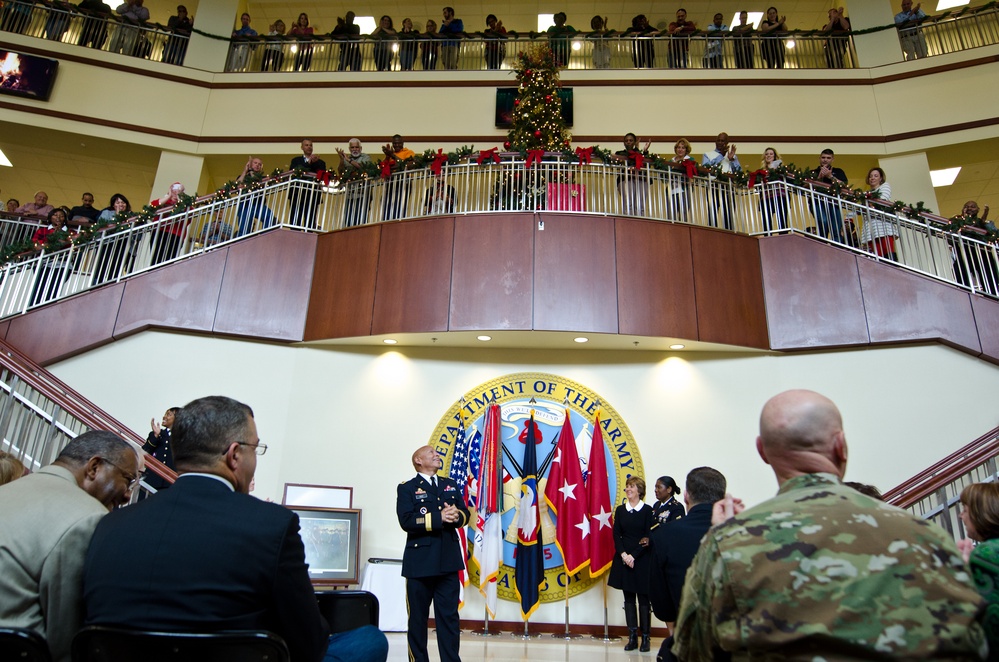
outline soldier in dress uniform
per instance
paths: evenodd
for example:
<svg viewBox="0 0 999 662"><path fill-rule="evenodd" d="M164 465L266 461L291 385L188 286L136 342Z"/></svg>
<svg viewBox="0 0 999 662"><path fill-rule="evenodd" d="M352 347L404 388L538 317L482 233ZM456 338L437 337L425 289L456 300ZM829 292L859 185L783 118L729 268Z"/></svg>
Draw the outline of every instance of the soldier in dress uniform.
<svg viewBox="0 0 999 662"><path fill-rule="evenodd" d="M655 489L656 502L653 506L653 514L654 520L653 529L662 524L683 517L685 513L684 506L675 499L679 493L679 489L673 478L669 476L662 476L656 480Z"/></svg>
<svg viewBox="0 0 999 662"><path fill-rule="evenodd" d="M412 462L417 475L397 487L397 515L400 525L407 533L402 573L407 579L407 601L409 613L407 642L410 662L428 662L427 642L430 605L434 606L439 651L441 662L459 662L459 639L460 635L458 610L460 583L458 573L465 566L457 530L467 525L470 516L459 486L451 479L436 474L443 464L440 456L431 446L423 446L412 455Z"/></svg>

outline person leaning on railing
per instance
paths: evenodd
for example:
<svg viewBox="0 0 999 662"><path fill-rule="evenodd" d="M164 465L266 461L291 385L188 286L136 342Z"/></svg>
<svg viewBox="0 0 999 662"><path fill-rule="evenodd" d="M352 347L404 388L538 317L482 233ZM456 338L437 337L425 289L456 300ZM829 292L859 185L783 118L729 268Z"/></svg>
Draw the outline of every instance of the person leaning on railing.
<svg viewBox="0 0 999 662"><path fill-rule="evenodd" d="M185 57L188 43L193 30L193 21L184 5L178 5L177 14L169 18L167 27L172 34L168 37L162 61L169 64L182 65Z"/></svg>
<svg viewBox="0 0 999 662"><path fill-rule="evenodd" d="M362 181L349 179L351 175L356 175L372 163L371 157L362 151L361 141L356 138L351 138L348 143L349 153L345 153L341 148L336 149L340 159L338 170L338 176L342 179L348 179L345 188L344 226L348 228L366 223L372 194L371 187Z"/></svg>
<svg viewBox="0 0 999 662"><path fill-rule="evenodd" d="M976 278L979 289L994 296L999 295L999 269L994 256L995 246L984 246L967 242L953 245L954 271L957 282L968 287L974 287ZM990 206L986 205L980 210L977 201L969 200L963 207L961 216L953 219L950 229L970 238L989 244L999 241L999 230L993 222L987 220Z"/></svg>
<svg viewBox="0 0 999 662"><path fill-rule="evenodd" d="M611 50L610 46L607 42L607 37L617 32L607 29L607 18L596 15L591 18L591 26L592 32L585 36L585 38L592 40L592 57L595 69L606 69L610 68L611 60Z"/></svg>
<svg viewBox="0 0 999 662"><path fill-rule="evenodd" d="M429 18L425 26L426 32L421 41L421 62L423 70L427 71L436 69L440 47L440 42L436 40L441 36L437 31L437 23Z"/></svg>
<svg viewBox="0 0 999 662"><path fill-rule="evenodd" d="M821 30L830 34L829 38L825 41L824 46L826 62L829 68L844 68L844 57L849 47L849 38L848 34L851 29L851 22L844 14L844 7L828 9L828 22Z"/></svg>
<svg viewBox="0 0 999 662"><path fill-rule="evenodd" d="M748 11L741 11L739 15L740 23L732 27L732 31L734 40L734 50L736 67L742 69L749 69L754 68L755 45L751 37L754 31L753 25L748 22Z"/></svg>
<svg viewBox="0 0 999 662"><path fill-rule="evenodd" d="M399 31L400 43L399 55L400 69L406 71L412 70L416 59L417 45L417 39L419 35L419 30L414 27L411 18L404 18L402 22L402 27Z"/></svg>
<svg viewBox="0 0 999 662"><path fill-rule="evenodd" d="M96 49L101 49L107 39L108 21L112 14L112 8L101 0L81 0L77 8L84 17L78 45L90 47Z"/></svg>
<svg viewBox="0 0 999 662"><path fill-rule="evenodd" d="M760 24L761 42L761 53L765 68L772 68L783 69L785 61L785 46L782 37L787 30L786 21L786 16L779 16L776 7L768 7L765 18Z"/></svg>
<svg viewBox="0 0 999 662"><path fill-rule="evenodd" d="M907 60L927 57L927 45L920 26L927 16L920 8L921 4L917 3L914 8L911 0L902 0L900 12L894 16L894 21L899 33L900 43Z"/></svg>
<svg viewBox="0 0 999 662"><path fill-rule="evenodd" d="M393 52L392 47L393 43L398 44L397 38L398 34L395 28L391 17L387 15L382 15L379 24L370 34L371 37L376 39L373 50L375 64L378 71L384 71L392 69Z"/></svg>
<svg viewBox="0 0 999 662"><path fill-rule="evenodd" d="M897 261L895 242L898 232L896 225L886 220L884 215L879 213L865 214L865 220L861 235L861 242L868 252ZM879 166L870 170L867 176L867 184L871 187L868 193L870 198L890 203L892 199L892 193L884 172Z"/></svg>

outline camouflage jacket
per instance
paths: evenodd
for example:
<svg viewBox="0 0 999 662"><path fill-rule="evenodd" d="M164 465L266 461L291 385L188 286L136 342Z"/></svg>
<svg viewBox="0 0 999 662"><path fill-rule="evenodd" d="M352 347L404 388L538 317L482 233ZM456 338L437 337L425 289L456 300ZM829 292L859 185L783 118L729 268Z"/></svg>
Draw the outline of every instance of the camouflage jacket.
<svg viewBox="0 0 999 662"><path fill-rule="evenodd" d="M807 474L784 482L777 496L709 530L688 573L682 597L673 652L682 660L712 660L717 648L729 652L735 660L746 660L983 659L987 648L981 626L975 621L983 602L973 587L954 541L939 527L846 487L832 474Z"/></svg>

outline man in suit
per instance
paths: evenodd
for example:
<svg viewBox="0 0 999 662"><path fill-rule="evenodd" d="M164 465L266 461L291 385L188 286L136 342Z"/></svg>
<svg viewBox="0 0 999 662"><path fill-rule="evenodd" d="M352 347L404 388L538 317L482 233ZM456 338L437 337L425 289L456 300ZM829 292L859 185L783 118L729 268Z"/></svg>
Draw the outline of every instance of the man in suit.
<svg viewBox="0 0 999 662"><path fill-rule="evenodd" d="M418 474L397 487L397 514L400 525L408 534L403 559L403 576L407 578L407 600L409 615L407 640L410 662L428 662L427 646L429 614L431 603L434 607L440 658L442 662L460 662L459 651L460 636L458 607L460 586L458 572L465 566L457 530L467 525L470 516L462 495L462 489L451 479L436 475L443 463L439 454L431 446L423 446L412 455L412 463Z"/></svg>
<svg viewBox="0 0 999 662"><path fill-rule="evenodd" d="M315 229L316 225L316 212L321 199L321 190L319 180L305 179L299 183L300 188L292 188L288 198L291 210L291 223ZM326 171L327 167L325 161L318 156L314 154L313 142L309 139L303 139L301 143L302 156L297 156L291 160L290 170L299 170L317 175Z"/></svg>
<svg viewBox="0 0 999 662"><path fill-rule="evenodd" d="M110 509L128 502L132 490L139 480L139 458L134 448L111 432L89 431L70 441L52 464L0 488L0 626L30 628L46 638L53 659L57 662L69 662L72 639L83 623L82 594L83 560L96 524Z"/></svg>
<svg viewBox="0 0 999 662"><path fill-rule="evenodd" d="M653 551L653 563L650 573L650 598L656 615L668 624L670 633L661 646L657 658L660 662L677 659L669 652L673 642L672 625L677 617L686 572L698 550L703 536L711 526L713 504L725 497L726 479L719 471L709 467L700 467L691 471L686 478L684 498L688 511L686 517L668 522L654 528L650 535L650 541Z"/></svg>
<svg viewBox="0 0 999 662"><path fill-rule="evenodd" d="M173 486L136 505L117 512L99 525L87 554L84 575L85 623L180 632L204 632L239 629L268 630L284 638L294 661L347 660L354 662L385 662L388 640L372 625L329 637L311 586L297 515L284 507L255 499L248 494L258 458L268 448L259 439L251 408L227 397L215 396L194 400L176 413L172 435L174 458L180 476Z"/></svg>

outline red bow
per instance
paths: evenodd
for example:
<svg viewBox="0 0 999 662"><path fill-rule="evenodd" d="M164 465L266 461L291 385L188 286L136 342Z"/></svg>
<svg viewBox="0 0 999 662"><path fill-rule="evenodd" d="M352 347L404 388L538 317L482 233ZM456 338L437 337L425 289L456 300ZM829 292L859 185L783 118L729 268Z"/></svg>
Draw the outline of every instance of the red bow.
<svg viewBox="0 0 999 662"><path fill-rule="evenodd" d="M762 179L763 184L767 183L769 172L765 169L760 169L755 171L754 171L749 174L748 185L749 189L752 190L756 183L758 177Z"/></svg>
<svg viewBox="0 0 999 662"><path fill-rule="evenodd" d="M628 159L634 159L634 166L636 170L642 169L644 164L644 157L642 153L635 150L631 150L628 154Z"/></svg>
<svg viewBox="0 0 999 662"><path fill-rule="evenodd" d="M494 147L488 150L481 150L477 160L477 164L480 165L486 160L491 158L495 163L500 163L501 160L496 147Z"/></svg>
<svg viewBox="0 0 999 662"><path fill-rule="evenodd" d="M546 150L540 149L535 149L533 150L527 150L527 158L525 166L527 168L531 167L532 163L536 163L541 164Z"/></svg>
<svg viewBox="0 0 999 662"><path fill-rule="evenodd" d="M687 178L693 178L697 173L697 163L692 159L686 159L681 162L685 168Z"/></svg>
<svg viewBox="0 0 999 662"><path fill-rule="evenodd" d="M391 158L387 158L381 161L381 176L383 179L387 179L391 176L393 167L397 162Z"/></svg>
<svg viewBox="0 0 999 662"><path fill-rule="evenodd" d="M331 173L325 170L321 170L315 173L317 180L325 186L329 186L330 181L331 177Z"/></svg>
<svg viewBox="0 0 999 662"><path fill-rule="evenodd" d="M579 165L591 164L593 151L594 148L592 146L584 149L578 146L575 150L575 154L579 157Z"/></svg>
<svg viewBox="0 0 999 662"><path fill-rule="evenodd" d="M442 153L442 149L439 149L431 165L431 171L435 176L439 176L441 172L442 166L448 159L448 155Z"/></svg>

